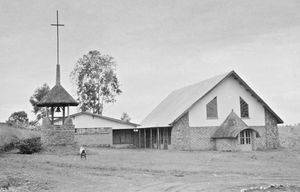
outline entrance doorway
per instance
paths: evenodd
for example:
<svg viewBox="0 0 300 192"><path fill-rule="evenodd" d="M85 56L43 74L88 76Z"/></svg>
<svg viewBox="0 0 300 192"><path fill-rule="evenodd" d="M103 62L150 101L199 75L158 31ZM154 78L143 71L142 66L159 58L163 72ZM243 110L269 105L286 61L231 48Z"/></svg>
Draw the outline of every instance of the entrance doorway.
<svg viewBox="0 0 300 192"><path fill-rule="evenodd" d="M239 139L241 151L252 151L252 131L248 129L246 130L241 131L239 135Z"/></svg>

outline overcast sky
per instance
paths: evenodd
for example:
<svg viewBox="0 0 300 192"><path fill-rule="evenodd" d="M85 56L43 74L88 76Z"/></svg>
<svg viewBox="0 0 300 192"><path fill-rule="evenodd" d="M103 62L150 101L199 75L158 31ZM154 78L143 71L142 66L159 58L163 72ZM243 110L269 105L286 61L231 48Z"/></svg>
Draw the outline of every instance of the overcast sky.
<svg viewBox="0 0 300 192"><path fill-rule="evenodd" d="M69 75L77 60L84 54L91 50L98 50L102 53L112 55L117 63L117 72L123 92L115 104L106 105L104 109L104 115L119 118L123 112L127 112L133 120L138 123L173 90L234 69L264 100L287 124L300 122L300 1L280 0L247 0L222 1L190 0L186 1L172 0L130 0L80 1L62 0L58 1L24 0L20 1L0 0L0 58L1 74L0 86L1 90L0 99L0 121L5 121L14 111L25 110L33 120L32 108L28 100L35 89L44 83L48 83L52 87L55 82L56 48L56 28L49 25L56 22L56 10L59 10L60 20L65 26L60 31L60 49L61 77L63 86L76 98L76 92Z"/></svg>

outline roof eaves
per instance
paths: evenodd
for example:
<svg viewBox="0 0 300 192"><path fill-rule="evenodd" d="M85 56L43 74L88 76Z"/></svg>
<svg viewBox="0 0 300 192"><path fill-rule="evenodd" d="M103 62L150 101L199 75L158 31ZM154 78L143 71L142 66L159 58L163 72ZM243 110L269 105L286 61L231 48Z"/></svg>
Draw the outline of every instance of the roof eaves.
<svg viewBox="0 0 300 192"><path fill-rule="evenodd" d="M282 124L283 122L283 120L266 104L266 102L264 102L262 98L258 96L252 88L241 78L238 74L233 71L233 76L234 74L236 78L248 89L245 90L247 90L257 98L269 112L273 115L274 115L274 116L279 124Z"/></svg>

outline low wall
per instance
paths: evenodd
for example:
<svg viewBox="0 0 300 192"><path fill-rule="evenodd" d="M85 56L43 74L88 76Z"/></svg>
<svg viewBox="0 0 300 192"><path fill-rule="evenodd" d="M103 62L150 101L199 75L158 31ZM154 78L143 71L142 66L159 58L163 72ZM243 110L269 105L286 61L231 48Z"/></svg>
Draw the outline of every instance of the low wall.
<svg viewBox="0 0 300 192"><path fill-rule="evenodd" d="M88 132L84 133L75 133L75 139L74 139L77 144L84 146L112 146L112 137L113 139L112 133L112 129L110 128L98 128L97 132L91 133Z"/></svg>

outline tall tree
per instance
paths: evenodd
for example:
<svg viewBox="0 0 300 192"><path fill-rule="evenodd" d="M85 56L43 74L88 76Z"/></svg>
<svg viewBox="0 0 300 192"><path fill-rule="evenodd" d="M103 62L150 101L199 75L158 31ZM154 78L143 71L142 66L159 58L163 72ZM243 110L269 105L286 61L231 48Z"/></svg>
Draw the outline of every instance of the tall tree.
<svg viewBox="0 0 300 192"><path fill-rule="evenodd" d="M131 119L129 115L125 112L123 112L120 119L123 121L128 122L130 122Z"/></svg>
<svg viewBox="0 0 300 192"><path fill-rule="evenodd" d="M8 124L11 125L27 125L29 120L28 117L27 113L24 111L17 111L19 112L15 112L11 114L7 121Z"/></svg>
<svg viewBox="0 0 300 192"><path fill-rule="evenodd" d="M101 54L98 50L90 51L77 61L75 67L71 73L70 76L76 85L79 104L80 109L83 111L90 110L94 113L102 115L104 103L112 103L116 101L116 96L122 92L120 88L119 82L116 73L116 64L113 57L106 55Z"/></svg>
<svg viewBox="0 0 300 192"><path fill-rule="evenodd" d="M36 116L36 119L37 121L46 116L46 110L45 108L37 107L36 104L40 101L41 101L44 96L50 91L50 88L45 82L42 86L36 89L35 90L33 94L30 98L30 100L29 100L33 108L33 111Z"/></svg>

